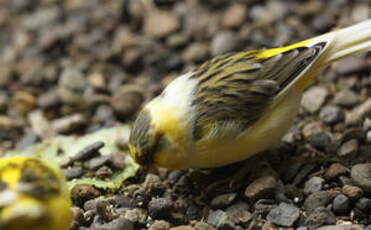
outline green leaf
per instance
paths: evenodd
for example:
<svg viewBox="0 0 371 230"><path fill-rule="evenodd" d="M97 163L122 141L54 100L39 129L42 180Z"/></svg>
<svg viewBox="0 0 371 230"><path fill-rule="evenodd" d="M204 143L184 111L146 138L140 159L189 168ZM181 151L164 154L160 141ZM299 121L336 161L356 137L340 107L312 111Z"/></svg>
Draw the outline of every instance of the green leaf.
<svg viewBox="0 0 371 230"><path fill-rule="evenodd" d="M101 141L105 143L104 147L100 149L100 153L103 155L109 154L113 152L119 151L126 155L125 160L125 168L121 170L115 170L112 176L103 180L96 177L91 177L85 176L68 181L68 185L70 189L77 184L87 184L104 189L115 190L119 188L124 180L134 175L139 167L132 159L127 152L121 151L116 144L118 139L128 140L130 130L126 124L118 127L103 129L91 134L88 134L84 136L57 136L26 148L22 150L13 150L5 153L3 156L34 156L56 165L58 166L66 162L71 157L87 146L96 142Z"/></svg>

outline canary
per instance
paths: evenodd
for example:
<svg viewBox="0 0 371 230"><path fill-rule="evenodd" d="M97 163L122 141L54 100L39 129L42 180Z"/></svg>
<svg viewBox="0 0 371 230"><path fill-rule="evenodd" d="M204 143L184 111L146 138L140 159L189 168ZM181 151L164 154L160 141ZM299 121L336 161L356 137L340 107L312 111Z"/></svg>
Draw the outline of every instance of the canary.
<svg viewBox="0 0 371 230"><path fill-rule="evenodd" d="M355 25L328 33L284 47L227 54L216 57L173 80L160 95L146 104L134 122L129 141L129 151L134 160L141 165L167 168L171 169L204 168L218 167L243 160L267 149L279 141L291 125L298 110L304 90L312 83L314 78L324 67L337 60L346 56L371 49L371 20L369 19Z"/></svg>
<svg viewBox="0 0 371 230"><path fill-rule="evenodd" d="M57 169L41 160L31 157L10 157L8 158L0 158L0 229L9 230L68 230L71 218L70 205L71 205L66 185L63 177Z"/></svg>

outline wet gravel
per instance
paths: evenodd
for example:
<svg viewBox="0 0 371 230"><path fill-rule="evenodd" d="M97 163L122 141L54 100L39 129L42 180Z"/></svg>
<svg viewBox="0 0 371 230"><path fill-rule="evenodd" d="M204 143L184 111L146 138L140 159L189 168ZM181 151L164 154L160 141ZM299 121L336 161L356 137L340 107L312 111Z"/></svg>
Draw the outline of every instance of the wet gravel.
<svg viewBox="0 0 371 230"><path fill-rule="evenodd" d="M229 1L224 0L186 1L161 0L147 1L125 0L90 1L78 0L17 0L13 1L0 1L0 153L10 149L22 148L59 134L87 134L102 128L132 122L142 105L156 95L176 76L214 55L247 49L273 47L304 39L327 31L333 27L345 26L371 17L371 3L365 0L343 1L336 0L322 1L316 0L294 1L272 0L257 1L251 0ZM371 57L369 53L342 60L328 68L319 76L317 82L306 91L300 111L293 126L279 145L251 160L217 169L179 171L157 170L148 173L141 170L118 191L105 191L86 185L78 185L72 189L71 196L74 203L71 230L117 230L122 229L185 230L293 229L308 230L315 229L328 230L371 229L371 82ZM62 166L65 176L71 180L86 174L103 178L125 167L120 152L101 157L99 150L103 144L98 142L84 149ZM249 164L256 166L242 173L237 171Z"/></svg>

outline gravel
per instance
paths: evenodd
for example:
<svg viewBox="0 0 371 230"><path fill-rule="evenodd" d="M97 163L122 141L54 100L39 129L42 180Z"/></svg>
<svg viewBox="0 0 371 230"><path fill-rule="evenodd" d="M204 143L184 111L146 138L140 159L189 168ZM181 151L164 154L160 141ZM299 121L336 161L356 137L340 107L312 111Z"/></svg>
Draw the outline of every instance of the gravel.
<svg viewBox="0 0 371 230"><path fill-rule="evenodd" d="M133 0L85 1L40 0L35 2L19 0L15 1L0 1L0 147L0 153L17 148L21 149L40 141L60 134L83 135L102 128L131 123L144 103L160 93L170 80L217 54L278 46L309 38L329 30L370 18L370 3L364 0L346 1L331 0L324 2L316 0L294 1L271 0L263 1L227 1L223 0L183 1L166 0L140 1ZM146 173L141 170L118 190L104 191L89 185L78 185L71 190L73 219L71 230L111 229L191 230L292 229L308 230L317 229L368 229L371 223L370 180L371 107L370 94L370 53L347 58L325 69L305 92L301 107L289 133L282 142L251 160L220 168L173 171L161 169ZM102 142L80 150L77 157L62 164L63 172L69 180L88 175L103 178L124 168L126 164L121 151L101 155ZM237 173L246 162L253 166L243 175ZM127 140L121 140L119 149L128 149ZM262 167L261 161L268 166Z"/></svg>

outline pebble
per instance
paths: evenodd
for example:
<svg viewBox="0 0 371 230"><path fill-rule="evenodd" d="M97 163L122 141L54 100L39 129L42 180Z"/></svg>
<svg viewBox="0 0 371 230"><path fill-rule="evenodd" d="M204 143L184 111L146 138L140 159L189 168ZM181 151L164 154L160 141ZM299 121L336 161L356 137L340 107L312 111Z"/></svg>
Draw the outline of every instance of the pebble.
<svg viewBox="0 0 371 230"><path fill-rule="evenodd" d="M126 210L125 211L123 216L127 219L133 222L145 223L146 220L148 215L147 214L147 210L140 208L135 208Z"/></svg>
<svg viewBox="0 0 371 230"><path fill-rule="evenodd" d="M228 218L227 214L223 211L219 209L214 211L213 211L208 215L207 220L206 222L211 225L217 227L218 229L222 226L226 225L230 223L230 221Z"/></svg>
<svg viewBox="0 0 371 230"><path fill-rule="evenodd" d="M165 198L158 198L151 200L148 205L148 211L150 216L155 219L160 219L168 217L173 207L173 203L171 199Z"/></svg>
<svg viewBox="0 0 371 230"><path fill-rule="evenodd" d="M40 108L45 109L51 108L58 105L60 102L60 98L58 94L56 89L52 88L52 89L42 94L38 97L38 99L37 103Z"/></svg>
<svg viewBox="0 0 371 230"><path fill-rule="evenodd" d="M84 173L83 168L80 166L72 166L74 167L69 167L65 169L62 170L64 175L68 181L69 180L70 180L81 177Z"/></svg>
<svg viewBox="0 0 371 230"><path fill-rule="evenodd" d="M345 215L349 213L350 209L350 199L346 196L342 194L340 194L336 196L333 201L333 210L336 215Z"/></svg>
<svg viewBox="0 0 371 230"><path fill-rule="evenodd" d="M205 222L200 221L195 224L195 229L198 230L215 230L215 228L207 223Z"/></svg>
<svg viewBox="0 0 371 230"><path fill-rule="evenodd" d="M113 172L112 169L107 166L103 166L99 168L98 168L96 172L95 171L95 176L102 179L107 178L111 176L112 176Z"/></svg>
<svg viewBox="0 0 371 230"><path fill-rule="evenodd" d="M66 116L56 119L51 122L51 126L54 131L58 133L67 133L71 132L76 129L86 124L87 122L87 120L83 114L77 113L78 114L74 114Z"/></svg>
<svg viewBox="0 0 371 230"><path fill-rule="evenodd" d="M351 56L340 60L335 63L334 62L335 69L339 74L344 75L348 75L353 73L358 72L365 70L367 70L368 66L365 58L361 58L358 54L358 56Z"/></svg>
<svg viewBox="0 0 371 230"><path fill-rule="evenodd" d="M368 115L366 114L370 114L371 112L371 98L369 98L346 114L346 118L345 120L347 124L353 124L362 123L362 119Z"/></svg>
<svg viewBox="0 0 371 230"><path fill-rule="evenodd" d="M345 116L343 110L341 110L338 106L330 105L329 105L322 108L319 115L320 119L324 121L327 124L331 125L335 124L344 120Z"/></svg>
<svg viewBox="0 0 371 230"><path fill-rule="evenodd" d="M347 156L351 156L357 153L359 148L359 145L358 140L354 139L350 139L352 140L346 141L346 142L342 144L337 152L338 155L342 157Z"/></svg>
<svg viewBox="0 0 371 230"><path fill-rule="evenodd" d="M72 216L72 220L70 224L70 230L78 230L79 226L81 226L85 225L84 212L85 211L78 207L72 207L71 210Z"/></svg>
<svg viewBox="0 0 371 230"><path fill-rule="evenodd" d="M238 4L231 4L225 11L223 15L222 24L225 28L237 28L239 27L245 22L247 14L248 13L246 5L236 3Z"/></svg>
<svg viewBox="0 0 371 230"><path fill-rule="evenodd" d="M274 224L281 226L287 227L291 227L298 220L300 213L300 212L299 208L292 204L280 203L279 206L271 210L267 216L267 220Z"/></svg>
<svg viewBox="0 0 371 230"><path fill-rule="evenodd" d="M210 204L212 208L216 209L220 208L224 208L228 206L236 199L237 195L237 193L227 193L229 194L224 194L217 196L213 198Z"/></svg>
<svg viewBox="0 0 371 230"><path fill-rule="evenodd" d="M333 180L337 179L341 176L347 174L349 171L346 167L339 163L332 163L329 168L327 168L324 175L325 179L330 181Z"/></svg>
<svg viewBox="0 0 371 230"><path fill-rule="evenodd" d="M81 161L90 159L95 156L99 154L99 150L104 147L105 143L101 141L97 141L85 147L81 150L74 154L72 158L72 161Z"/></svg>
<svg viewBox="0 0 371 230"><path fill-rule="evenodd" d="M329 225L337 223L336 222L336 216L329 210L323 207L319 207L312 211L305 221L305 225L310 229L318 229L318 227L325 225Z"/></svg>
<svg viewBox="0 0 371 230"><path fill-rule="evenodd" d="M84 165L87 169L92 170L96 170L101 167L108 164L111 161L111 157L108 155L103 155L105 156L101 156L95 157L84 163Z"/></svg>
<svg viewBox="0 0 371 230"><path fill-rule="evenodd" d="M231 31L219 31L214 37L211 42L210 47L210 51L212 56L215 56L223 54L234 51L239 45L239 42L237 34Z"/></svg>
<svg viewBox="0 0 371 230"><path fill-rule="evenodd" d="M363 230L364 228L360 225L326 225L328 226L323 226L317 229L318 230Z"/></svg>
<svg viewBox="0 0 371 230"><path fill-rule="evenodd" d="M183 225L179 226L170 228L170 230L194 230L196 229L191 226Z"/></svg>
<svg viewBox="0 0 371 230"><path fill-rule="evenodd" d="M351 177L354 184L358 186L366 192L371 192L371 163L366 163L362 164L358 164L354 165L351 169Z"/></svg>
<svg viewBox="0 0 371 230"><path fill-rule="evenodd" d="M310 194L312 193L321 191L323 189L323 185L325 181L324 179L320 177L315 176L311 178L306 182L303 190L305 194Z"/></svg>
<svg viewBox="0 0 371 230"><path fill-rule="evenodd" d="M132 85L128 84L121 87L115 91L113 96L111 99L111 104L114 111L117 115L123 118L127 118L127 117L132 115L138 111L144 100L144 97L142 88L135 85Z"/></svg>
<svg viewBox="0 0 371 230"><path fill-rule="evenodd" d="M311 113L314 113L318 111L324 103L328 94L328 91L326 87L322 86L314 86L305 91L302 101L302 106L308 111Z"/></svg>
<svg viewBox="0 0 371 230"><path fill-rule="evenodd" d="M247 186L245 190L244 195L251 200L254 201L264 198L269 198L273 196L277 186L277 182L275 178L272 176L263 176L255 180Z"/></svg>
<svg viewBox="0 0 371 230"><path fill-rule="evenodd" d="M320 192L315 192L311 194L305 199L304 206L305 210L310 211L312 211L320 207L326 207L333 199L333 195L328 191L318 191Z"/></svg>
<svg viewBox="0 0 371 230"><path fill-rule="evenodd" d="M19 114L23 116L30 112L36 105L36 97L29 92L25 91L17 91L13 97L13 99L12 103L13 107L18 113Z"/></svg>
<svg viewBox="0 0 371 230"><path fill-rule="evenodd" d="M225 211L229 218L235 223L246 223L252 218L252 214L249 211L249 206L247 203L243 202L238 202L238 203L231 206L226 209Z"/></svg>
<svg viewBox="0 0 371 230"><path fill-rule="evenodd" d="M146 16L144 21L144 25L143 29L145 34L151 37L157 38L161 38L166 36L172 33L177 31L180 27L180 22L178 16L170 11L163 11L152 9L146 14Z"/></svg>
<svg viewBox="0 0 371 230"><path fill-rule="evenodd" d="M72 104L74 105L82 102L81 101L83 91L88 84L82 73L79 69L75 68L65 68L61 74L60 78L59 79L58 86L57 90L59 98L61 99L63 103L68 104Z"/></svg>
<svg viewBox="0 0 371 230"><path fill-rule="evenodd" d="M134 230L134 223L122 217L119 217L110 222L102 225L100 225L93 227L93 230L123 230L121 229L130 230Z"/></svg>
<svg viewBox="0 0 371 230"><path fill-rule="evenodd" d="M330 144L332 140L329 134L325 132L320 132L322 133L317 133L312 135L308 137L308 141L312 146L318 150L322 151L326 150L326 149Z"/></svg>
<svg viewBox="0 0 371 230"><path fill-rule="evenodd" d="M360 199L363 195L363 190L360 188L356 186L352 185L344 185L342 188L342 193L349 197L350 199L354 201Z"/></svg>
<svg viewBox="0 0 371 230"><path fill-rule="evenodd" d="M85 201L93 199L101 195L100 191L90 185L80 184L76 184L71 190L71 198L74 203L80 205L82 205Z"/></svg>
<svg viewBox="0 0 371 230"><path fill-rule="evenodd" d="M371 210L371 200L370 198L362 197L356 202L355 207L356 207L361 210L365 212L368 212L368 214Z"/></svg>
<svg viewBox="0 0 371 230"><path fill-rule="evenodd" d="M256 202L255 201L254 208L254 214L262 215L266 215L273 209L277 207L277 204L273 201L275 200L267 199L261 199Z"/></svg>
<svg viewBox="0 0 371 230"><path fill-rule="evenodd" d="M150 230L169 230L170 228L170 223L166 222L168 221L161 220L157 220L147 229Z"/></svg>
<svg viewBox="0 0 371 230"><path fill-rule="evenodd" d="M351 107L355 105L359 102L359 98L352 90L348 89L344 89L336 93L336 94L333 100L336 105L347 107Z"/></svg>
<svg viewBox="0 0 371 230"><path fill-rule="evenodd" d="M185 61L190 62L197 62L205 60L206 56L207 57L209 50L208 44L199 42L195 42L191 44L185 49L185 50L182 55L182 57Z"/></svg>

